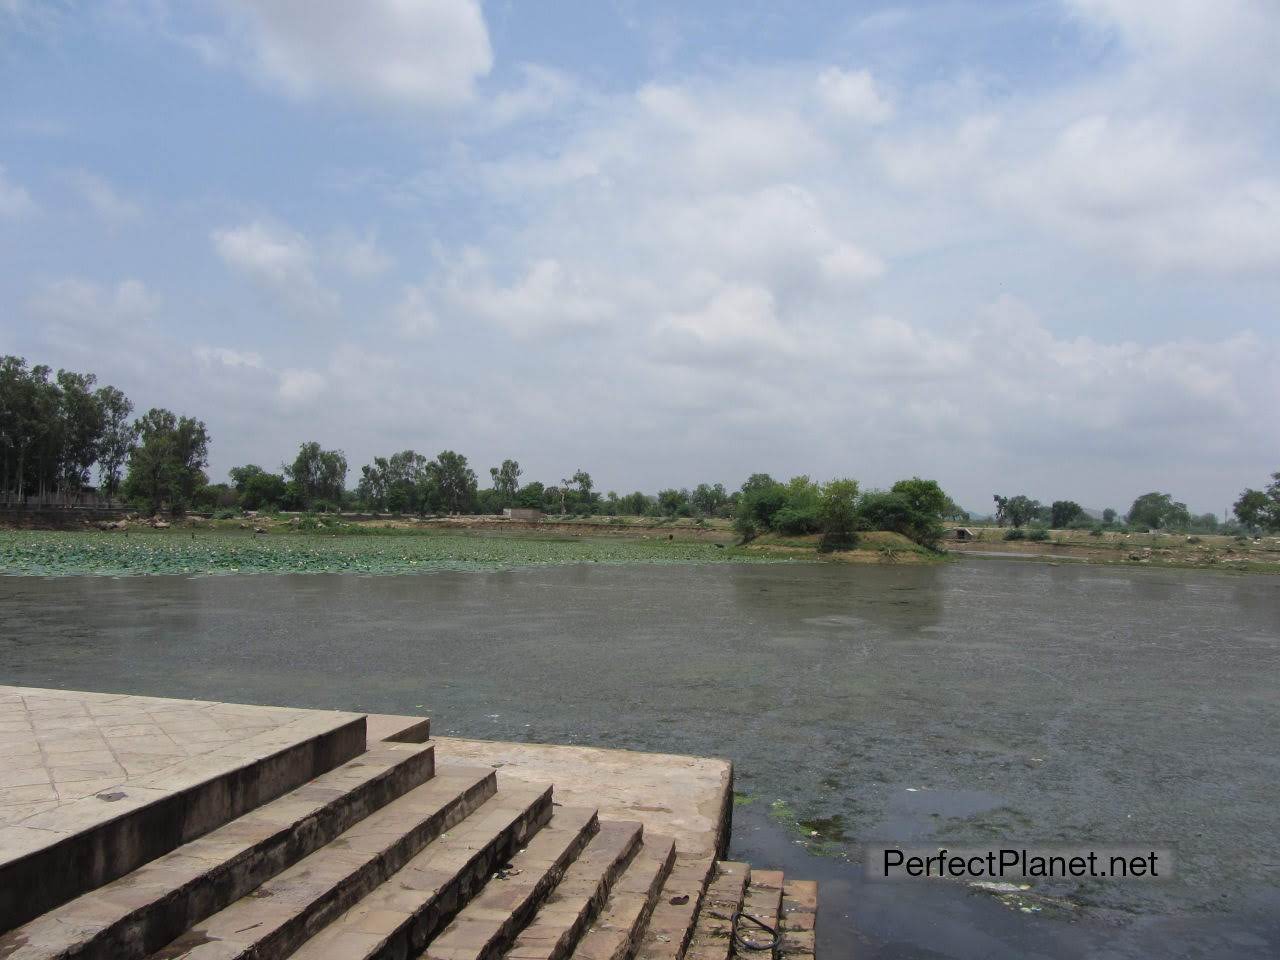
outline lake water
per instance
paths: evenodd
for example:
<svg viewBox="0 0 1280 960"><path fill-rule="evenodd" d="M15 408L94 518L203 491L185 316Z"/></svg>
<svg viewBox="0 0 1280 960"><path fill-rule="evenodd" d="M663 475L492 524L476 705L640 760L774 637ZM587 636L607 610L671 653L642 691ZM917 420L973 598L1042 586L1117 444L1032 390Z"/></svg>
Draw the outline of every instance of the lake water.
<svg viewBox="0 0 1280 960"><path fill-rule="evenodd" d="M972 558L950 565L920 567L811 565L573 567L390 577L310 576L0 579L0 680L12 683L433 716L436 733L724 756L734 760L742 802L736 807L733 855L822 881L820 936L826 958L845 957L855 937L858 957L1280 957L1280 578ZM1039 885L1009 903L955 882L865 883L860 845L869 840L1074 844L1139 843L1176 850L1177 876L1161 883L1093 882Z"/></svg>

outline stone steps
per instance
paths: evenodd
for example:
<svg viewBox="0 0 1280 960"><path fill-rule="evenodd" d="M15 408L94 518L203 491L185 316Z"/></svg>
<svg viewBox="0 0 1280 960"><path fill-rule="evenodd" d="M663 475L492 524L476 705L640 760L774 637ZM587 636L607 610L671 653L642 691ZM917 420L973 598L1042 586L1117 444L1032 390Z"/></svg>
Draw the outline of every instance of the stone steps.
<svg viewBox="0 0 1280 960"><path fill-rule="evenodd" d="M358 756L366 746L363 715L313 712L270 727L259 726L262 716L302 712L222 704L196 704L130 697L100 705L118 713L83 717L83 705L68 700L65 707L50 706L47 725L66 724L20 736L32 738L18 745L36 750L20 758L58 786L41 787L55 800L33 806L32 815L0 827L0 931L7 931L115 879ZM157 730L167 723L162 734L110 737L114 731ZM29 716L43 716L31 707Z"/></svg>
<svg viewBox="0 0 1280 960"><path fill-rule="evenodd" d="M778 940L779 925L782 915L782 904L784 876L781 871L758 870L752 869L742 909L743 916L739 918L735 935L744 948L738 951L749 956L764 956Z"/></svg>
<svg viewBox="0 0 1280 960"><path fill-rule="evenodd" d="M422 956L431 960L496 960L524 927L599 829L597 811L587 808L557 807L549 822L479 893L427 947Z"/></svg>
<svg viewBox="0 0 1280 960"><path fill-rule="evenodd" d="M675 841L670 838L646 834L640 847L623 873L617 878L602 909L573 949L570 960L627 960L632 954L649 921L663 886L675 862Z"/></svg>
<svg viewBox="0 0 1280 960"><path fill-rule="evenodd" d="M717 863L702 901L689 945L684 957L688 960L726 960L733 956L733 940L736 914L742 909L751 872L748 864L722 861Z"/></svg>
<svg viewBox="0 0 1280 960"><path fill-rule="evenodd" d="M655 907L642 935L635 957L639 960L679 960L683 955L691 937L705 891L715 865L714 860L684 857L677 852L676 861L662 887Z"/></svg>
<svg viewBox="0 0 1280 960"><path fill-rule="evenodd" d="M434 747L414 744L376 744L366 753L245 815L142 866L136 870L0 936L0 955L9 960L124 960L146 956L328 842L376 810L430 779L434 771Z"/></svg>
<svg viewBox="0 0 1280 960"><path fill-rule="evenodd" d="M417 955L477 892L550 818L552 808L550 788L502 787L463 822L423 849L401 869L300 948L293 956L298 960L388 960Z"/></svg>
<svg viewBox="0 0 1280 960"><path fill-rule="evenodd" d="M271 958L286 957L327 924L392 875L423 848L464 819L497 791L494 771L443 767L435 777L364 818L326 845L270 879L151 955L152 960L227 960L234 957Z"/></svg>
<svg viewBox="0 0 1280 960"><path fill-rule="evenodd" d="M781 941L778 954L779 960L812 960L816 955L815 930L818 901L817 883L812 881L784 881L782 891Z"/></svg>
<svg viewBox="0 0 1280 960"><path fill-rule="evenodd" d="M637 822L619 821L602 823L598 832L564 875L533 918L503 955L504 960L564 960L574 948L585 930L597 917L619 876L626 870L642 843L643 826Z"/></svg>

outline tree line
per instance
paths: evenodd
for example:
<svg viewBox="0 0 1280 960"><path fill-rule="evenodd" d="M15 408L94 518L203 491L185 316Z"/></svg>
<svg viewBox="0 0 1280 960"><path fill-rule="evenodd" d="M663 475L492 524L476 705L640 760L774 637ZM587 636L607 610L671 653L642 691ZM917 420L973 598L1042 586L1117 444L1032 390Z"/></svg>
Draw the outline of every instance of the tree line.
<svg viewBox="0 0 1280 960"><path fill-rule="evenodd" d="M489 484L484 486L464 455L447 449L430 458L411 449L377 457L362 467L354 490L347 487L349 468L345 455L313 441L302 443L294 459L274 472L254 463L234 467L227 482L210 482L206 473L210 437L204 421L157 407L134 419L132 402L116 386L98 385L96 376L27 363L22 357L0 358L0 490L17 499L54 493L73 498L91 491L154 511L300 510L311 511L354 510L419 514L498 513L509 507L531 508L554 514L731 519L744 540L766 533L793 535L820 533L829 547L852 542L861 530L895 530L919 543L933 545L941 535L943 521L971 519L934 481L915 477L895 483L887 490L860 490L857 480L839 479L822 485L803 475L783 481L755 473L735 492L718 483L646 492L600 494L587 470L579 469L556 483L522 482L522 469L514 458L488 469ZM1120 528L1122 520L1113 508L1094 519L1075 501L1061 500L1045 505L1025 495L996 496L993 520L1018 530L1024 526ZM1168 493L1151 492L1137 498L1122 521L1128 527L1213 532L1220 528L1215 514L1194 516ZM1248 531L1280 531L1280 471L1263 490L1246 489L1234 506L1235 526Z"/></svg>

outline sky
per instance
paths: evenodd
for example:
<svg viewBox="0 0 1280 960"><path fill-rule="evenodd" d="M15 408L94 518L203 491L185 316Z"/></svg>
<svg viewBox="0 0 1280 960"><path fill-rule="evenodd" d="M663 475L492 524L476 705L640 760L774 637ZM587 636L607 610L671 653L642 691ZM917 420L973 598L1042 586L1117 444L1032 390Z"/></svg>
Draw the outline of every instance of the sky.
<svg viewBox="0 0 1280 960"><path fill-rule="evenodd" d="M621 0L65 0L0 0L0 352L99 375L145 409L158 405L203 418L211 431L211 478L247 461L275 468L308 439L346 452L354 485L361 464L400 449L463 451L481 476L507 456L545 483L588 469L601 492L743 481L751 472L853 478L875 488L911 474L934 478L964 507L988 511L993 492L1121 508L1153 488L1220 515L1245 486L1261 486L1280 463L1280 12L1272 0L1058 0L899 3Z"/></svg>

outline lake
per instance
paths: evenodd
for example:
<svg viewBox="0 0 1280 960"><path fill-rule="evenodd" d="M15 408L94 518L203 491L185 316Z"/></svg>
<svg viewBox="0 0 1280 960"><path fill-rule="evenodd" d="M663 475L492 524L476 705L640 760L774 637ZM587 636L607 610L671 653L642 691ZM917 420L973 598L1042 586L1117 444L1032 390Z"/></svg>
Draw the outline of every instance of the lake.
<svg viewBox="0 0 1280 960"><path fill-rule="evenodd" d="M822 881L820 938L826 958L842 957L855 936L859 958L1170 956L1271 958L1280 954L1280 578L971 558L938 566L847 566L835 564L583 566L396 576L0 577L0 682L432 716L437 734L620 747L729 757L738 771L733 855ZM861 844L872 840L952 843L1148 844L1176 850L1176 877L1157 883L1049 883L1004 900L955 882L866 883L859 865Z"/></svg>

